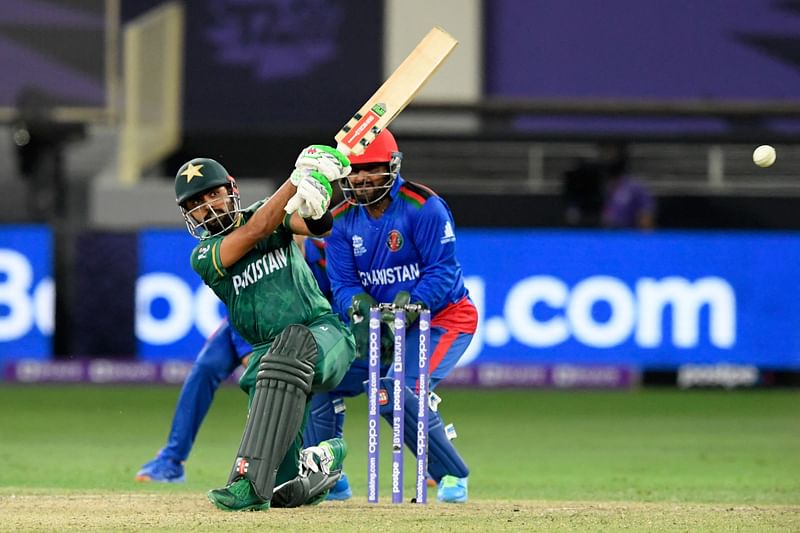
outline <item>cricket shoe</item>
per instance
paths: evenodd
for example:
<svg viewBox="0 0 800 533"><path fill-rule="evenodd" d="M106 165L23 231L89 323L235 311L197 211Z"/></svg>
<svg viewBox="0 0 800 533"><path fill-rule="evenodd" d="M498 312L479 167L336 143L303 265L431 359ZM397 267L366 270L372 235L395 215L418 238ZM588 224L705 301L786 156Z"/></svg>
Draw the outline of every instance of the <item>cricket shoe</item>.
<svg viewBox="0 0 800 533"><path fill-rule="evenodd" d="M454 476L446 475L440 480L437 494L437 498L440 502L451 503L463 503L467 502L468 496L468 478L459 478Z"/></svg>
<svg viewBox="0 0 800 533"><path fill-rule="evenodd" d="M217 508L227 511L251 511L266 510L270 508L270 501L265 501L258 497L249 479L245 478L240 478L224 488L212 490L208 492L208 498Z"/></svg>
<svg viewBox="0 0 800 533"><path fill-rule="evenodd" d="M136 475L134 479L139 482L180 483L185 482L185 477L184 468L182 463L169 458L157 456L157 457L143 465Z"/></svg>
<svg viewBox="0 0 800 533"><path fill-rule="evenodd" d="M352 496L352 492L347 475L343 472L332 489L331 488L327 497L326 500L342 501L350 499Z"/></svg>

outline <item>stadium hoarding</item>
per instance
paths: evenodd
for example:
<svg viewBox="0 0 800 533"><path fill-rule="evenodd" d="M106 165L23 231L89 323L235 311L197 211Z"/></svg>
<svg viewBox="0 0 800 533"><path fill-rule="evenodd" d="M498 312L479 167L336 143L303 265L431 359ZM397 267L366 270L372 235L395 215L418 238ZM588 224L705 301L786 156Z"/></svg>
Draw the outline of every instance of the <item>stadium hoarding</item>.
<svg viewBox="0 0 800 533"><path fill-rule="evenodd" d="M183 230L168 230L144 230L139 233L139 272L135 292L136 309L135 314L135 331L138 356L145 360L185 359L193 360L205 340L219 325L227 312L220 301L191 268L189 259L191 252L198 242Z"/></svg>
<svg viewBox="0 0 800 533"><path fill-rule="evenodd" d="M800 321L800 300L794 278L794 266L800 259L800 233L705 232L622 232L462 229L456 245L468 287L480 313L479 329L460 365L621 365L633 368L676 369L683 365L732 364L767 368L800 369L800 339L792 326ZM145 360L192 359L226 312L189 266L188 255L196 241L180 230L141 232L136 324L139 357Z"/></svg>
<svg viewBox="0 0 800 533"><path fill-rule="evenodd" d="M458 234L457 248L468 287L480 314L478 333L448 383L462 386L598 388L626 387L651 380L677 386L742 386L786 382L779 371L800 371L800 341L793 326L800 320L800 302L794 280L794 266L800 259L800 234L791 232L628 232L461 229ZM135 355L141 368L125 360L78 364L78 360L51 360L54 316L51 231L43 226L4 226L0 241L0 363L6 363L5 379L29 382L65 381L118 382L122 374L158 382L173 382L175 376L184 374L205 340L225 316L225 308L191 270L188 257L197 242L182 230L149 230L138 232L135 269Z"/></svg>
<svg viewBox="0 0 800 533"><path fill-rule="evenodd" d="M22 357L41 360L51 358L54 327L54 314L55 296L53 276L52 232L45 226L27 225L4 225L0 234L0 363Z"/></svg>
<svg viewBox="0 0 800 533"><path fill-rule="evenodd" d="M532 362L551 362L629 364L641 368L676 368L685 364L741 364L775 368L800 368L800 337L792 333L800 315L793 267L800 255L800 235L792 233L670 232L645 233L629 232L501 231L462 231L459 238L459 256L471 282L471 293L479 307L482 326L465 359L469 361L498 362L523 358Z"/></svg>

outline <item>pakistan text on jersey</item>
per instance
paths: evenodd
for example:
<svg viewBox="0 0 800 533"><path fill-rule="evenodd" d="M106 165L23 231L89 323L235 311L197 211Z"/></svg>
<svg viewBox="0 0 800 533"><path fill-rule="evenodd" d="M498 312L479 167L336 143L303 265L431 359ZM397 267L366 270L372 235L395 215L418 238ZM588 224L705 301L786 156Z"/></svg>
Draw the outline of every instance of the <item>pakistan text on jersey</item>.
<svg viewBox="0 0 800 533"><path fill-rule="evenodd" d="M363 287L406 282L418 279L420 274L417 262L410 265L401 265L389 268L378 269L367 272L359 272L361 283Z"/></svg>
<svg viewBox="0 0 800 533"><path fill-rule="evenodd" d="M258 281L265 276L278 269L286 267L288 263L286 249L277 249L263 255L258 259L246 265L242 273L233 276L232 280L236 295L243 289Z"/></svg>

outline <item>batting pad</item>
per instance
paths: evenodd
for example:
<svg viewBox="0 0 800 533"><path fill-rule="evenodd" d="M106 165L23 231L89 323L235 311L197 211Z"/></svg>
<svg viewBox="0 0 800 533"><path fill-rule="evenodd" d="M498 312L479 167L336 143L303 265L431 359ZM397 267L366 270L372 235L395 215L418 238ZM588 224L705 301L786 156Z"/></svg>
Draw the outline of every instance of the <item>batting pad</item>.
<svg viewBox="0 0 800 533"><path fill-rule="evenodd" d="M269 352L261 358L256 383L256 389L237 457L229 478L229 483L245 476L251 481L257 495L264 501L271 500L278 468L301 427L307 398L310 393L318 350L316 341L307 327L299 325L290 325L276 338Z"/></svg>

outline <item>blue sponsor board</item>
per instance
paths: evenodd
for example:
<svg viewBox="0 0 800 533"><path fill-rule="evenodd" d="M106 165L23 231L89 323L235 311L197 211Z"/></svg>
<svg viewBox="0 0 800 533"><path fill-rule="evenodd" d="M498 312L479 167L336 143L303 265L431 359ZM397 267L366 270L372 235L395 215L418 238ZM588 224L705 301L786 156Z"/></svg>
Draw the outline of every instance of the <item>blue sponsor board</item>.
<svg viewBox="0 0 800 533"><path fill-rule="evenodd" d="M52 233L46 226L3 225L0 231L0 363L23 357L31 359L47 359L52 355L52 340L54 328L54 306L55 298L52 270Z"/></svg>
<svg viewBox="0 0 800 533"><path fill-rule="evenodd" d="M465 365L490 364L511 365L622 365L643 368L675 369L684 364L744 364L767 368L800 369L800 334L796 333L800 317L800 293L794 275L800 260L800 233L666 232L645 233L621 232L462 229L458 233L457 249L471 295L480 312L479 330L461 363ZM210 334L224 315L224 308L190 268L189 254L196 241L183 231L150 231L141 233L141 276L137 285L137 337L141 359L194 358L206 335Z"/></svg>
<svg viewBox="0 0 800 533"><path fill-rule="evenodd" d="M227 312L219 300L192 269L190 263L190 254L198 242L184 230L148 230L140 232L139 241L140 270L136 288L135 330L139 357L146 360L194 359L205 340L218 326Z"/></svg>
<svg viewBox="0 0 800 533"><path fill-rule="evenodd" d="M480 328L463 362L627 364L643 368L676 368L683 364L734 363L776 368L800 368L800 335L797 328L800 317L800 292L796 280L796 267L800 259L800 234L781 233L573 232L565 231L460 231L458 252L481 318Z"/></svg>

